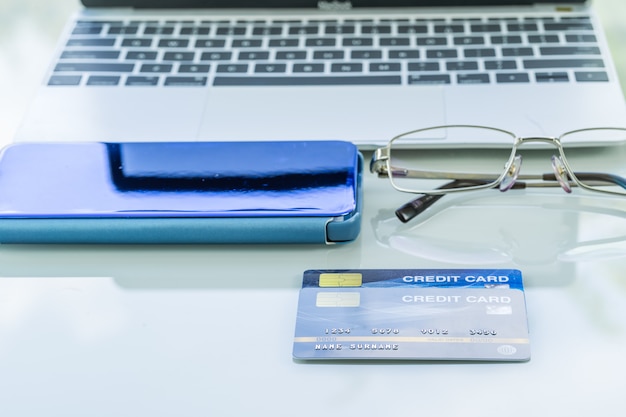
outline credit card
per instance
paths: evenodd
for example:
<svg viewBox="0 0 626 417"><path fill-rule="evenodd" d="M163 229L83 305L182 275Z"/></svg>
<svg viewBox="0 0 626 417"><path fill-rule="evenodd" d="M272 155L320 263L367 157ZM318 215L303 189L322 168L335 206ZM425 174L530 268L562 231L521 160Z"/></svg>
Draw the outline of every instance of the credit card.
<svg viewBox="0 0 626 417"><path fill-rule="evenodd" d="M300 291L293 350L293 357L300 360L365 359L488 361L526 361L530 359L530 344L526 305L521 271L513 269L455 269L443 270L358 269L354 270L308 270L304 272L302 287Z"/></svg>

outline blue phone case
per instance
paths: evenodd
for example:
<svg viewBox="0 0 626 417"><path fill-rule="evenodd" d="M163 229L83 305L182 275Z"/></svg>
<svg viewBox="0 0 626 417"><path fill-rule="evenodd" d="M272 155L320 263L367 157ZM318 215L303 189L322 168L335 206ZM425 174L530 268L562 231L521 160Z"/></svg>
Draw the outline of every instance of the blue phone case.
<svg viewBox="0 0 626 417"><path fill-rule="evenodd" d="M286 142L193 142L148 143L16 143L4 149L0 161L0 243L84 243L137 244L237 243L338 243L353 241L360 232L362 197L362 156L352 143L340 141L290 141Z"/></svg>

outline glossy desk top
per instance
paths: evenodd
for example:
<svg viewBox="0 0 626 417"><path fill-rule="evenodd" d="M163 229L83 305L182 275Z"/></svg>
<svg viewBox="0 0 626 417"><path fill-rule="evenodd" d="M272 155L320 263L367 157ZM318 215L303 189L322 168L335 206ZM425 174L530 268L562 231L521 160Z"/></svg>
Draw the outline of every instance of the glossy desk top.
<svg viewBox="0 0 626 417"><path fill-rule="evenodd" d="M363 231L355 243L335 246L0 246L0 408L3 416L183 416L458 415L568 415L623 415L626 380L626 201L593 196L568 196L550 191L501 193L490 191L445 199L436 214L405 226L396 221L392 209L407 201L407 196L392 190L386 181L366 174ZM298 292L304 270L312 268L435 268L440 267L517 267L524 273L533 359L526 363L297 363L291 357ZM78 1L4 0L0 6L0 70L1 96L0 141L8 143L22 112L42 76L61 26ZM610 24L626 17L622 0L598 0L601 15ZM626 155L606 150L607 165L624 175ZM609 39L624 33L624 27L609 25ZM21 34L27 37L14 45L10 40Z"/></svg>

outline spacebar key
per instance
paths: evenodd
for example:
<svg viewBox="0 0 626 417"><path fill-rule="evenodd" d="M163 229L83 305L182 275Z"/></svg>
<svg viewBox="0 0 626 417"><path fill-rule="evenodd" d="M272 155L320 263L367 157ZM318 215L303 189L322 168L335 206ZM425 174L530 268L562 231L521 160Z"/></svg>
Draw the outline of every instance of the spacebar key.
<svg viewBox="0 0 626 417"><path fill-rule="evenodd" d="M304 76L282 77L226 76L217 76L214 80L214 86L312 86L335 85L386 85L401 84L401 76Z"/></svg>

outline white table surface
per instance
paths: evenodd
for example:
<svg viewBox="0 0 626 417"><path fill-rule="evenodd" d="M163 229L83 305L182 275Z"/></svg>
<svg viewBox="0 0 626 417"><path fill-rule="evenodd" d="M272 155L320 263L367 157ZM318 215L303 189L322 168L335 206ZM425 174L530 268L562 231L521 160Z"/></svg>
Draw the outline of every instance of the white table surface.
<svg viewBox="0 0 626 417"><path fill-rule="evenodd" d="M426 415L507 416L622 416L626 407L626 277L626 201L593 196L565 196L563 192L483 192L464 197L447 197L436 214L403 227L391 211L408 197L392 190L387 182L367 173L365 180L365 208L361 235L356 242L337 246L290 245L270 246L0 246L0 416L318 416L322 415L385 416ZM524 273L533 359L525 363L430 363L418 362L298 363L291 356L298 292L303 271L312 268L519 268ZM0 14L0 143L9 143L21 116L42 77L66 18L78 6L75 0L2 0ZM624 32L625 4L622 0L597 0L620 71L624 75ZM626 175L626 152L608 149L600 153L612 170Z"/></svg>

